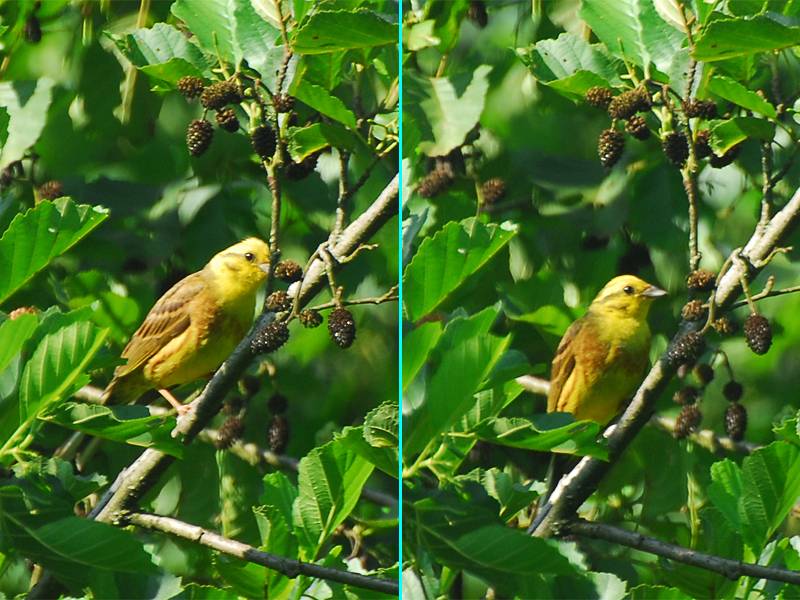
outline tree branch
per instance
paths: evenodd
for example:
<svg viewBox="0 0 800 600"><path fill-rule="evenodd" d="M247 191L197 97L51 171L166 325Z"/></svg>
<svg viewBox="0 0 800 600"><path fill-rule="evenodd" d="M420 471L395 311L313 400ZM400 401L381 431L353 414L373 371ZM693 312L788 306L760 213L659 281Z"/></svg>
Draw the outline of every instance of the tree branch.
<svg viewBox="0 0 800 600"><path fill-rule="evenodd" d="M249 545L227 538L208 530L173 518L143 513L133 513L128 517L129 523L145 529L161 532L192 541L220 552L252 563L259 564L281 573L290 578L294 578L301 575L337 582L369 590L390 594L396 594L400 591L397 581L368 576L291 559L259 550Z"/></svg>
<svg viewBox="0 0 800 600"><path fill-rule="evenodd" d="M217 371L194 403L194 409L179 419L173 435L182 435L187 445L206 426L221 407L225 395L235 384L253 358L249 343L260 328L274 319L274 313L263 312L251 330ZM97 520L114 523L123 521L125 515L151 487L174 459L156 450L148 449L118 477L118 489L111 495L106 505L98 507ZM396 175L369 208L356 219L343 231L338 243L332 246L330 251L338 256L346 255L365 242L395 214L398 195L398 179ZM308 303L326 282L325 266L321 259L315 259L305 273L298 292L298 299L301 304Z"/></svg>
<svg viewBox="0 0 800 600"><path fill-rule="evenodd" d="M703 553L620 528L604 524L589 522L582 519L563 524L560 533L603 540L633 548L682 563L718 573L732 580L745 576L784 582L796 585L800 583L800 572L737 561Z"/></svg>
<svg viewBox="0 0 800 600"><path fill-rule="evenodd" d="M549 500L542 506L536 519L528 530L536 536L547 537L559 523L571 518L580 506L593 492L611 466L650 418L657 399L676 371L676 366L668 361L665 354L652 367L616 425L607 428L603 435L607 438L610 452L610 462L584 457L572 471L561 479ZM731 261L732 266L719 277L713 298L717 307L724 310L733 303L740 289L740 281L745 274L751 281L763 267L766 259L778 245L781 239L795 227L800 219L800 189L798 189L784 207L772 217L766 226L757 228L743 249L737 252L741 260ZM697 323L683 322L673 341L698 327Z"/></svg>

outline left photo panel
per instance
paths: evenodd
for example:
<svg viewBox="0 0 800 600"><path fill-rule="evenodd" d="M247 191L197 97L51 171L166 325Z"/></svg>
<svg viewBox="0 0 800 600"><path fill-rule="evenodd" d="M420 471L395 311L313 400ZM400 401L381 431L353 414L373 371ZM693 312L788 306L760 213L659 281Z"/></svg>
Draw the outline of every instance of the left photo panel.
<svg viewBox="0 0 800 600"><path fill-rule="evenodd" d="M397 1L205 0L94 2L19 0L0 7L0 596L38 598L398 598L400 504L398 497L398 258L399 26Z"/></svg>

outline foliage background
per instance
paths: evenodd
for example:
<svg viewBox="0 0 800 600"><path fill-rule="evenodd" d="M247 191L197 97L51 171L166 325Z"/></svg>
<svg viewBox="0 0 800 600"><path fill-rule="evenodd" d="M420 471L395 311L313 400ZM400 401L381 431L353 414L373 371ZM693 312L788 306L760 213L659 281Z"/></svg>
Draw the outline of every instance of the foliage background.
<svg viewBox="0 0 800 600"><path fill-rule="evenodd" d="M258 2L82 2L5 2L0 10L3 69L0 86L0 168L22 158L24 172L0 191L0 232L27 211L35 221L48 204L34 191L47 180L61 181L69 215L73 203L89 207L90 233L66 253L54 252L39 267L46 267L1 304L0 347L15 349L0 372L0 415L4 441L19 425L20 380L38 340L70 322L88 337L72 349L73 384L49 397L49 411L67 410L69 397L82 383L107 384L121 348L157 298L180 278L201 268L214 253L249 235L268 238L271 196L264 172L245 135L215 131L210 150L196 160L186 151L186 128L203 110L174 91L177 78L190 73L217 80L211 30L231 71L226 45L242 44L249 67L273 90L283 48L272 2ZM78 480L68 464L47 458L70 434L67 429L41 421L46 404L40 397L29 438L17 447L3 447L0 593L10 596L26 592L32 580L27 558L43 564L76 596L83 590L98 597L198 597L206 593L261 595L269 582L272 597L288 597L314 585L315 594L332 593L325 583L300 578L294 591L286 578L265 580L265 569L221 557L196 545L156 535L128 537L129 563L103 556L117 532L89 528L81 548L56 546L56 557L32 541L53 542L45 534L73 536L82 530L75 520L62 520L79 511L142 451L137 446L106 442ZM253 365L248 374L259 389L248 401L244 440L267 447L268 399L278 392L288 399L289 442L285 454L299 458L333 439L346 426L361 425L367 412L397 396L396 306L353 306L358 331L356 344L346 352L331 343L325 326L307 330L294 323L287 346ZM352 21L350 34L359 33L358 15L384 23L353 48L334 43L326 50L308 49L290 63L285 88L314 105L298 100L295 109L300 126L326 121L350 145L350 181L355 181L377 160L374 148L382 139L388 149L350 203L348 214L355 217L373 201L396 171L396 157L389 145L397 130L397 47L378 36L396 33L395 2L319 2L283 2L283 11L296 17L290 24L292 41L301 20L313 32L327 32L313 14L324 12ZM280 529L268 507L278 504L275 489L295 490L295 474L268 474L208 444L189 445L142 508L204 526L258 546ZM338 155L328 147L321 152L315 172L301 181L283 181L281 256L304 264L333 227L339 181ZM359 501L343 529L327 533L318 554L289 544L286 554L339 567L354 546L345 536L356 528L363 543L349 563L351 569L389 568L397 561L396 511ZM393 219L371 240L379 246L348 264L337 277L347 299L381 295L397 281L397 234ZM27 227L0 242L4 263L17 251L43 252L25 245L35 228ZM23 317L31 337L27 342L6 318L11 309L30 305L47 312ZM396 482L376 469L368 485L396 496ZM65 238L73 235L74 221L66 218L52 222ZM169 420L149 435L168 448ZM331 501L356 501L361 486L353 486ZM29 31L33 13L41 25L41 40ZM227 36L256 32L256 43ZM290 523L282 525L284 536L301 535ZM200 383L179 389L178 396L188 396ZM313 150L331 143L316 136ZM297 160L312 151L299 144ZM314 304L331 299L325 290ZM42 515L37 518L26 514L33 507ZM126 415L141 418L141 409ZM6 346L16 336L19 346Z"/></svg>
<svg viewBox="0 0 800 600"><path fill-rule="evenodd" d="M678 169L667 161L656 138L641 142L627 136L623 158L612 170L603 169L597 157L597 138L611 123L608 114L581 101L587 87L606 81L618 89L631 88L614 35L628 42L639 33L663 74L654 76L684 93L689 44L680 28L676 2L557 0L545 2L407 2L404 15L404 180L411 183L404 191L404 347L412 350L404 358L405 561L404 583L410 597L482 597L488 585L501 596L536 597L733 597L738 587L721 577L602 542L541 542L522 535L530 517L527 507L541 491L549 456L529 450L589 452L595 431L576 437L571 426L544 416L545 397L523 392L513 378L524 373L545 377L560 336L606 282L619 273L633 273L670 291L669 298L654 305L649 322L655 335L651 359L660 355L675 332L687 296L687 201ZM710 467L719 456L649 425L632 444L584 509L591 519L616 524L708 552L791 567L796 561L793 520L770 525L783 533L775 540L744 549L735 541L746 527L717 517ZM796 34L799 15L793 2L683 2L689 15L697 15L695 42L713 21L736 20L739 36L721 41L731 56L700 64L696 96L715 100L722 118L748 112L708 89L712 79L725 75L786 109L773 143L775 168L785 165L796 150L798 59ZM711 348L722 348L744 390L743 403L750 415L745 439L763 444L775 440L773 426L796 413L798 296L788 294L758 304L773 326L776 341L766 357L752 355L741 336L710 339ZM703 267L717 271L731 251L748 239L758 218L761 196L761 143L748 138L734 164L720 170L702 163L699 178L699 236ZM730 378L717 358L715 379L701 394L702 426L724 436L722 387ZM780 22L792 31L783 49L760 53L741 41L767 22ZM445 190L426 199L418 192L428 173L447 155L457 176ZM776 258L767 269L779 288L798 284L796 252ZM480 185L494 176L505 180L505 199L479 210ZM792 458L782 465L774 493L795 499L797 489L784 478L797 468L797 451L780 445ZM696 383L691 376L673 383L657 404L658 415L676 416L680 407L670 400L678 386ZM800 184L800 171L792 167L774 191L779 208ZM741 579L738 593L758 587L766 597L792 593L789 587ZM641 77L638 47L628 47L628 61ZM678 39L673 52L659 54L651 48ZM744 485L748 495L763 492L751 479ZM551 565L565 556L573 563L562 571ZM430 445L415 436L420 426L432 437ZM481 27L480 4L488 9L488 23ZM748 311L741 307L732 314L741 323ZM779 522L787 514L772 507ZM448 524L433 515L446 512ZM742 465L742 455L726 457ZM752 287L759 291L764 275Z"/></svg>

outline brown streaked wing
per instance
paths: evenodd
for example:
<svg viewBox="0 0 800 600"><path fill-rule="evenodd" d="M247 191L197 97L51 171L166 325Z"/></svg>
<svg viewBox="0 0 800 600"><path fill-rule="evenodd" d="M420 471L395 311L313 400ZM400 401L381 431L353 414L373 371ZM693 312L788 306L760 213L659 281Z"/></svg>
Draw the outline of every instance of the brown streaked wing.
<svg viewBox="0 0 800 600"><path fill-rule="evenodd" d="M127 358L128 362L117 369L114 377L121 377L133 371L162 348L171 340L187 329L190 323L190 317L186 307L194 298L204 290L206 285L201 273L194 273L175 284L159 299L150 311L121 354L121 358Z"/></svg>
<svg viewBox="0 0 800 600"><path fill-rule="evenodd" d="M564 387L576 364L575 349L573 342L582 326L584 319L580 319L572 323L563 336L560 342L553 360L551 373L550 388L548 395L548 399L547 412L553 412L557 410L558 402Z"/></svg>

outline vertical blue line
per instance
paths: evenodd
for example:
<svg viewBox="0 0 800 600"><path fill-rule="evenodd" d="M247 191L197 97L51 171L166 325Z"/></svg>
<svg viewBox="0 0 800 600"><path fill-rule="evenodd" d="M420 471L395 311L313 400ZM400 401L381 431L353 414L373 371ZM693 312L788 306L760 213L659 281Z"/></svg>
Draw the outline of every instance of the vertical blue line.
<svg viewBox="0 0 800 600"><path fill-rule="evenodd" d="M398 181L399 185L398 204L398 264L399 294L397 319L398 351L398 423L399 427L398 462L398 558L399 598L403 597L402 575L403 555L403 500L402 496L403 446L402 389L402 367L403 347L402 324L403 284L402 278L403 272L402 258L403 254L402 224L403 177L402 160L403 138L403 93L402 44L403 0L398 0L398 145Z"/></svg>

